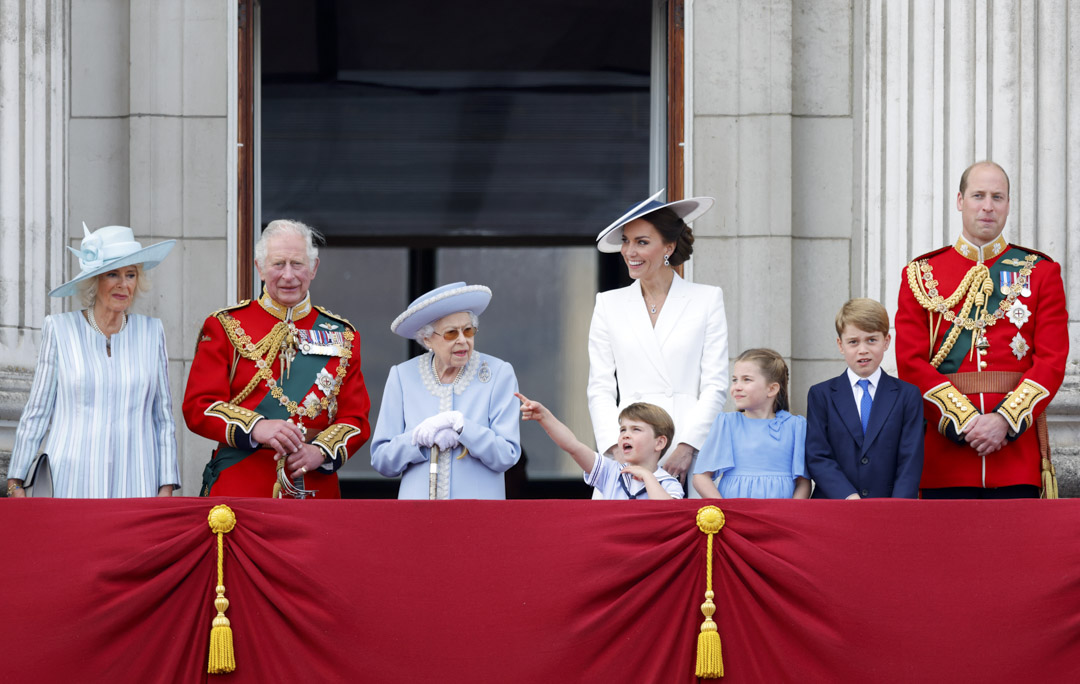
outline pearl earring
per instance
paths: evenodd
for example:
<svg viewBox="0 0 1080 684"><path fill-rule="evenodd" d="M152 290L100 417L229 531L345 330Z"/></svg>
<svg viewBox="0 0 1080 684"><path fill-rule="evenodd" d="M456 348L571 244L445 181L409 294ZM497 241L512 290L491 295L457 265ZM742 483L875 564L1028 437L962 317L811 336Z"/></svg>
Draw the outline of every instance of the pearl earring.
<svg viewBox="0 0 1080 684"><path fill-rule="evenodd" d="M669 259L669 255L665 254L664 257L664 265L666 266L670 266Z"/></svg>

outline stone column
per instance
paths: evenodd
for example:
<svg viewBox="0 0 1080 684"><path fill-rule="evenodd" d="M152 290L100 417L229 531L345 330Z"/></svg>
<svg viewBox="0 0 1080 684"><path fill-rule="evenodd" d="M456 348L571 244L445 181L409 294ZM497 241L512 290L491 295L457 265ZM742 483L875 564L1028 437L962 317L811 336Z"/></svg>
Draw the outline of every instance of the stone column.
<svg viewBox="0 0 1080 684"><path fill-rule="evenodd" d="M62 241L54 237L64 224L65 173L65 49L66 3L62 0L0 0L0 197L0 472L5 478L16 425L28 395L44 316L56 307L56 302L49 301L44 292L62 282Z"/></svg>
<svg viewBox="0 0 1080 684"><path fill-rule="evenodd" d="M715 196L717 205L695 223L694 281L722 286L725 293L729 333L729 353L734 356L747 347L772 347L788 358L792 353L792 65L792 3L788 0L741 2L737 0L697 0L686 10L693 13L693 73L687 75L692 88L693 185L686 194Z"/></svg>
<svg viewBox="0 0 1080 684"><path fill-rule="evenodd" d="M1047 412L1063 495L1080 496L1080 377L1078 369L1076 306L1080 305L1080 275L1070 266L1080 254L1080 170L1067 161L1080 153L1080 94L1066 86L1080 67L1080 20L1064 0L1031 3L1020 0L998 0L992 3L909 0L870 4L857 10L859 90L865 98L861 121L863 173L856 176L864 243L856 254L867 295L880 299L895 313L902 267L913 257L954 240L961 227L955 201L960 174L971 162L989 157L1003 166L1011 177L1011 212L1005 235L1012 241L1044 251L1063 265L1067 298L1073 312L1070 322L1071 351L1065 384Z"/></svg>
<svg viewBox="0 0 1080 684"><path fill-rule="evenodd" d="M693 186L687 192L716 196L718 205L695 224L694 280L724 287L729 329L729 351L733 357L749 347L771 347L791 360L791 399L794 412L803 413L808 386L839 373L843 366L836 351L833 320L840 306L858 290L856 245L863 244L853 215L854 133L852 75L852 8L846 0L773 0L768 2L696 0L687 9L692 12L693 40L692 106L693 118Z"/></svg>

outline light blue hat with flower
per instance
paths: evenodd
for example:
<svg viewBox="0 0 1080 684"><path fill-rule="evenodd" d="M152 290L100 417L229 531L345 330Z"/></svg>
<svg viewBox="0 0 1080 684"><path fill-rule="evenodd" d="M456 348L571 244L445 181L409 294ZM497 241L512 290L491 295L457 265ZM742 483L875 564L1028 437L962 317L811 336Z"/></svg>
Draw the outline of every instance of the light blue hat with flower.
<svg viewBox="0 0 1080 684"><path fill-rule="evenodd" d="M76 293L79 283L98 275L130 265L142 264L144 270L152 269L160 263L174 246L176 240L166 240L144 248L134 237L133 231L130 227L120 226L106 226L90 232L84 221L83 225L84 235L79 250L69 247L67 248L79 258L81 270L77 276L51 291L49 295L53 297L65 297Z"/></svg>

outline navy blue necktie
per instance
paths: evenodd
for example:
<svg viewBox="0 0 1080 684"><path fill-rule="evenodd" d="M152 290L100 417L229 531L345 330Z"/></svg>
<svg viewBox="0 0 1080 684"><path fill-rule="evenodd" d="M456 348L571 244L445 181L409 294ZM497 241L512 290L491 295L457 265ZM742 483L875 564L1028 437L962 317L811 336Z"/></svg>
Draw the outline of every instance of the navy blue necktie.
<svg viewBox="0 0 1080 684"><path fill-rule="evenodd" d="M869 389L869 379L860 379L856 384L862 388L862 395L860 403L860 414L863 433L865 434L868 426L872 405L872 398Z"/></svg>

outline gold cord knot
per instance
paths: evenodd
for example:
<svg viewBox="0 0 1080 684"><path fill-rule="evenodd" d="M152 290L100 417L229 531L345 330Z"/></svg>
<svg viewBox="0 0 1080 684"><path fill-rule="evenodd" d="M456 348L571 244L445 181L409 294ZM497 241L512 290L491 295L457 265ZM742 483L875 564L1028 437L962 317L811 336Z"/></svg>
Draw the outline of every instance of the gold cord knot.
<svg viewBox="0 0 1080 684"><path fill-rule="evenodd" d="M723 527L725 523L725 518L723 512L716 506L709 505L699 509L696 519L697 525L702 532L708 534L714 534L720 531Z"/></svg>
<svg viewBox="0 0 1080 684"><path fill-rule="evenodd" d="M208 522L212 532L215 534L232 532L236 524L236 518L234 512L226 505L221 504L213 507L208 516Z"/></svg>

